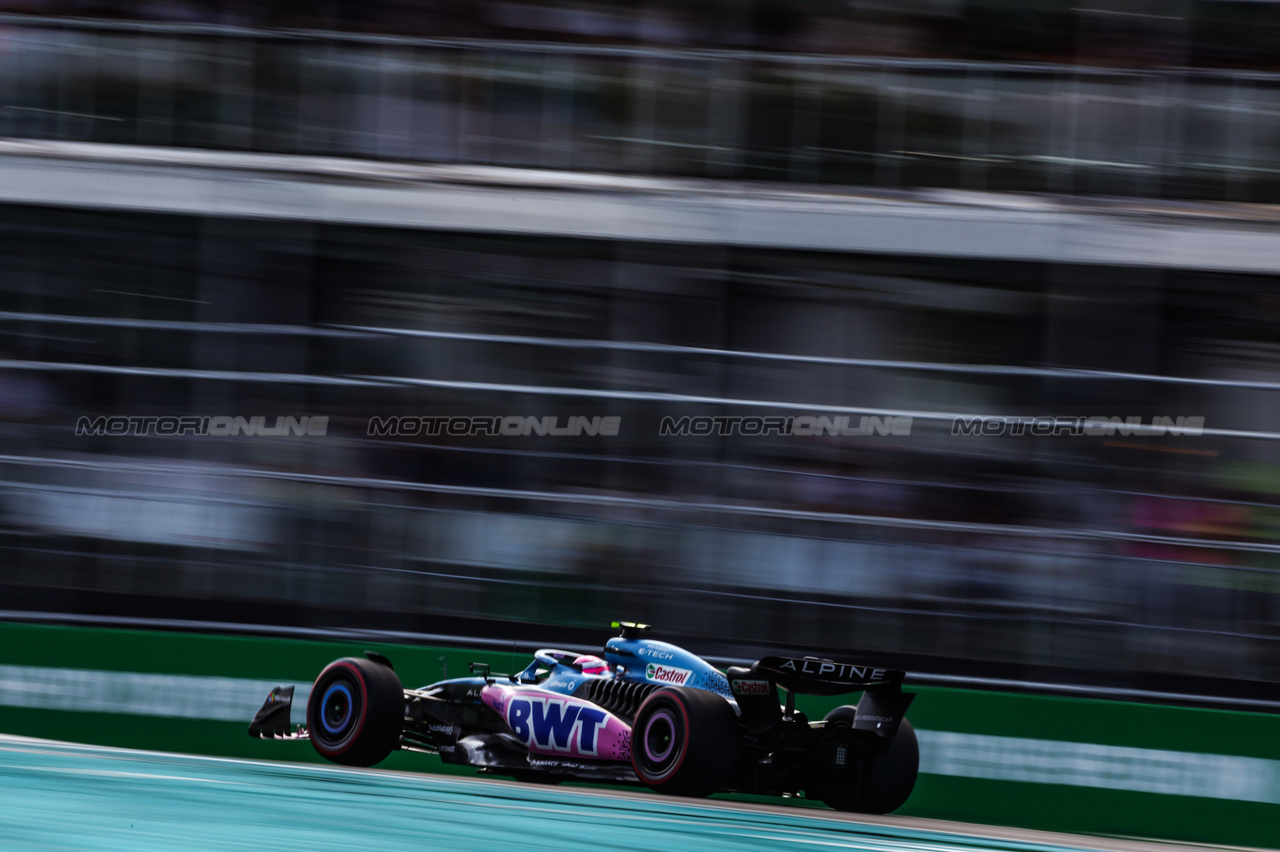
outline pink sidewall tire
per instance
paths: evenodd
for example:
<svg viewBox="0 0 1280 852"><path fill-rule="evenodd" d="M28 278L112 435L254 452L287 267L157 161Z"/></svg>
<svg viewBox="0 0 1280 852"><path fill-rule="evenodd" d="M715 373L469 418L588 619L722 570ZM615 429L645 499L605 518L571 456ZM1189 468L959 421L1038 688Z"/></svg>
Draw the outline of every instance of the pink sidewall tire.
<svg viewBox="0 0 1280 852"><path fill-rule="evenodd" d="M730 779L736 760L739 734L737 716L729 702L715 693L686 687L670 687L653 692L641 705L632 728L632 764L640 780L655 791L676 795L702 797L722 789Z"/></svg>

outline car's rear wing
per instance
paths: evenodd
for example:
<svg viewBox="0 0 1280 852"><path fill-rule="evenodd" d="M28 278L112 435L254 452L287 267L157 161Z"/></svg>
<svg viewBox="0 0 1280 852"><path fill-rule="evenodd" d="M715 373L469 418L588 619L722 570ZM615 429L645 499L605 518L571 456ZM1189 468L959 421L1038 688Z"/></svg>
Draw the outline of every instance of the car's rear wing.
<svg viewBox="0 0 1280 852"><path fill-rule="evenodd" d="M862 692L851 726L858 741L871 753L887 750L915 696L900 689L906 672L882 667L844 663L812 657L766 656L747 669L729 669L728 677L744 723L750 729L767 729L780 717L776 688L780 687L787 691L785 715L789 718L794 710L794 694L833 695Z"/></svg>
<svg viewBox="0 0 1280 852"><path fill-rule="evenodd" d="M850 664L812 657L796 658L776 656L766 656L757 661L751 668L756 674L767 678L788 691L802 694L835 695L867 690L898 690L905 677L906 672L875 666Z"/></svg>

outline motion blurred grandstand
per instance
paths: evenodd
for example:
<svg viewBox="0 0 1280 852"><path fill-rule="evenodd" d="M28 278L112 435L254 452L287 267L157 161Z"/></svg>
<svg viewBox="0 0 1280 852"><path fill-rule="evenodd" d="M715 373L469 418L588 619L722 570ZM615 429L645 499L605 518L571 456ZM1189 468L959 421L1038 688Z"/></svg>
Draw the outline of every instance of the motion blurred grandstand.
<svg viewBox="0 0 1280 852"><path fill-rule="evenodd" d="M611 617L632 616L728 657L784 646L857 653L945 677L977 676L1121 692L1184 692L1213 678L1213 698L1257 700L1280 680L1280 356L1277 346L1277 199L1280 195L1280 5L1269 2L1022 2L645 2L81 3L0 3L0 537L4 609L23 618L557 639L593 643ZM328 417L323 434L157 434L162 418ZM1107 429L973 428L985 418L1116 418ZM617 434L539 435L544 417L619 418ZM812 418L818 431L763 425L750 419ZM504 435L506 417L537 419L539 429ZM437 419L412 431L385 425L400 416ZM150 418L153 426L112 430L109 418Z"/></svg>

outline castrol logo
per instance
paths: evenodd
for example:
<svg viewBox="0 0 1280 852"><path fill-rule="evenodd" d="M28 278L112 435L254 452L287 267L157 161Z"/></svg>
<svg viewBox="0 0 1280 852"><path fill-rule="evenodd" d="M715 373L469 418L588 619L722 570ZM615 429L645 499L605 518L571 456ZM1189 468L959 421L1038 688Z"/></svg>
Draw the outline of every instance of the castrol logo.
<svg viewBox="0 0 1280 852"><path fill-rule="evenodd" d="M668 667L653 663L649 663L646 668L646 676L649 680L660 683L674 685L684 685L693 673L689 670Z"/></svg>
<svg viewBox="0 0 1280 852"><path fill-rule="evenodd" d="M734 680L732 683L732 689L735 694L742 695L768 695L773 691L770 682L763 680Z"/></svg>

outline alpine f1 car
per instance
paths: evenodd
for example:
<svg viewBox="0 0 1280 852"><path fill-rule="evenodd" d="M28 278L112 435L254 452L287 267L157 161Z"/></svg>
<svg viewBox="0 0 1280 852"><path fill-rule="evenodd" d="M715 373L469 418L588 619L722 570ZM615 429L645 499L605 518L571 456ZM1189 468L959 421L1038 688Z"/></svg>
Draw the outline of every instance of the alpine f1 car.
<svg viewBox="0 0 1280 852"><path fill-rule="evenodd" d="M646 626L620 622L621 634L607 641L601 657L549 649L537 650L530 665L516 675L494 674L483 664L472 664L472 676L441 681L418 689L404 689L389 660L377 653L334 661L316 679L307 704L305 726L289 731L293 686L275 688L249 727L251 736L289 740L309 739L319 755L343 765L371 766L398 749L436 754L446 763L475 767L481 772L552 783L568 779L641 784L664 793L701 797L718 791L781 795L800 793L841 810L886 814L904 805L914 786L918 769L918 739L904 715L914 696L900 690L905 672L808 657L765 656L748 667L731 667L723 672L681 647L644 637ZM810 721L795 709L795 694L838 695L863 691L859 703L836 708L820 721Z"/></svg>

